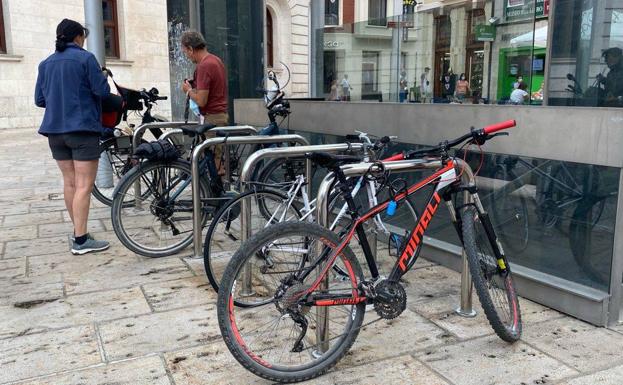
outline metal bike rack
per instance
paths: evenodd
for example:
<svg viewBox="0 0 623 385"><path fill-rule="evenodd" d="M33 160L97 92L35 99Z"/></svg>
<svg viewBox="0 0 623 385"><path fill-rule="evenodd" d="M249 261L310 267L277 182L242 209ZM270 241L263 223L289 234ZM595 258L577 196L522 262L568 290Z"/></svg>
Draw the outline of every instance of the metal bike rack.
<svg viewBox="0 0 623 385"><path fill-rule="evenodd" d="M143 124L135 128L133 133L132 142L132 153L140 144L141 140L144 135L145 130L153 128L157 129L168 128L175 128L188 125L198 124L198 122L179 122L155 122Z"/></svg>
<svg viewBox="0 0 623 385"><path fill-rule="evenodd" d="M200 176L199 165L199 159L202 154L209 149L217 145L228 144L268 144L285 143L289 142L307 146L309 143L305 138L299 135L287 135L257 136L221 137L217 137L208 139L202 143L193 150L191 161L192 190L193 208L193 247L194 253L193 258L202 258L201 241L201 212L202 206L201 201L199 180Z"/></svg>
<svg viewBox="0 0 623 385"><path fill-rule="evenodd" d="M248 125L243 125L241 126L230 126L216 127L208 131L220 131L229 134L257 134L257 129ZM142 203L140 198L141 194L140 181L136 181L134 185L135 207L140 207ZM183 131L179 128L174 128L162 134L158 139L167 139L175 135L183 135ZM229 158L227 155L225 161L227 172L227 178L229 178ZM192 125L196 123L187 123L189 124L177 125L179 126ZM139 143L142 136L142 133L138 139ZM162 127L150 127L153 128L164 128ZM138 127L140 128L149 124ZM133 139L137 138L135 135Z"/></svg>
<svg viewBox="0 0 623 385"><path fill-rule="evenodd" d="M243 166L240 180L243 191L246 186L251 180L252 174L258 164L262 160L272 158L283 158L300 157L307 153L320 151L333 153L350 150L359 150L364 147L361 143L342 143L338 144L315 145L268 149L261 150L254 153L248 158ZM249 199L243 199L241 207L241 241L244 242L251 236L251 212L249 203ZM250 293L251 271L245 267L243 272L242 293ZM309 178L311 174L311 160L306 159L306 176ZM308 180L307 187L307 194L311 197L311 181Z"/></svg>
<svg viewBox="0 0 623 385"><path fill-rule="evenodd" d="M459 309L457 309L457 313L464 316L473 317L475 313L472 308L472 290L471 277L468 266L465 252L463 252L463 269L461 277L461 300ZM333 173L329 173L324 179L320 185L317 196L317 212L318 224L326 228L329 224L328 211L328 199L332 184L335 179ZM408 160L388 162L384 162L386 170L398 172L408 172L426 169L438 169L443 166L440 160L430 160L417 159L413 160ZM320 341L320 349L324 351L328 348L328 311L328 307L317 307L317 313L318 325L316 330L317 340ZM368 170L372 163L361 163L359 164L349 164L341 167L346 177L364 175ZM461 159L454 159L456 169L462 169L462 179L470 185L475 185L475 177L469 165ZM465 190L464 202L469 203L472 196ZM323 280L321 288L328 289L328 282ZM481 210L483 204L478 200L474 202ZM451 215L454 215L454 211L450 209Z"/></svg>

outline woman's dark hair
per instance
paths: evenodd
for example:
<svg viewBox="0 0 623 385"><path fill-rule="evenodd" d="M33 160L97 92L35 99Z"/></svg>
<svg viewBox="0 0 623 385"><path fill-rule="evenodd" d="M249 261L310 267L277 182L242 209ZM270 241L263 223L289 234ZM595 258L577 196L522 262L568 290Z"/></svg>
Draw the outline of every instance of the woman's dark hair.
<svg viewBox="0 0 623 385"><path fill-rule="evenodd" d="M80 24L80 23L73 20L67 19L63 19L58 25L56 31L56 51L63 52L67 48L67 44L74 41L77 36L87 36L89 31Z"/></svg>
<svg viewBox="0 0 623 385"><path fill-rule="evenodd" d="M463 79L467 80L466 74L465 73L461 73L459 77L459 79L465 78Z"/></svg>
<svg viewBox="0 0 623 385"><path fill-rule="evenodd" d="M196 31L187 31L183 33L181 39L181 43L184 47L196 49L203 49L207 47L206 42L202 34Z"/></svg>

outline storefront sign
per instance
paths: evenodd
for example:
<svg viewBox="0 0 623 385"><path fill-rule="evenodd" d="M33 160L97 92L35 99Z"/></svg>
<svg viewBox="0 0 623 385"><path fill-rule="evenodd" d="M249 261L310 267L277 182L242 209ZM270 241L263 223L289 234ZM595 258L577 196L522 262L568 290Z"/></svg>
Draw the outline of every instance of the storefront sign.
<svg viewBox="0 0 623 385"><path fill-rule="evenodd" d="M478 25L476 26L475 27L475 32L476 40L484 42L485 41L495 41L496 35L496 31L495 26L491 25Z"/></svg>
<svg viewBox="0 0 623 385"><path fill-rule="evenodd" d="M342 47L344 46L344 42L338 41L324 41L324 47L327 48L335 48Z"/></svg>
<svg viewBox="0 0 623 385"><path fill-rule="evenodd" d="M506 0L504 3L504 13L506 21L514 21L527 19L531 19L532 17L539 18L547 17L549 13L549 0Z"/></svg>

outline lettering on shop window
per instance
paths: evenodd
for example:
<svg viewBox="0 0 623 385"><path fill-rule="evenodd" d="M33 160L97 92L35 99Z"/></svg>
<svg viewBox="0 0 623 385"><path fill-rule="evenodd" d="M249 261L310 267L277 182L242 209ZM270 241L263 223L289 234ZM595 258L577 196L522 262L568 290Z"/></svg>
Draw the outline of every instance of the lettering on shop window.
<svg viewBox="0 0 623 385"><path fill-rule="evenodd" d="M324 47L327 48L332 48L343 47L344 45L344 43L343 42L335 41L325 41L324 43Z"/></svg>

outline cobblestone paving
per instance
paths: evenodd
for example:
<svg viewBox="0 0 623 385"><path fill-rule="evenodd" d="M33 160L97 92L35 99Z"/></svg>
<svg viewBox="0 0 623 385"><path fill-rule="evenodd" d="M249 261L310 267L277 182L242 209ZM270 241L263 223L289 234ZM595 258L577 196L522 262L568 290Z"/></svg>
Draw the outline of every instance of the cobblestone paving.
<svg viewBox="0 0 623 385"><path fill-rule="evenodd" d="M50 156L45 139L32 131L0 131L0 384L118 384L263 384L267 382L248 373L231 356L221 340L216 320L215 295L207 282L201 261L187 258L190 249L178 256L161 259L146 259L124 249L111 232L108 210L94 202L89 227L96 236L113 241L111 249L103 253L75 257L69 253L68 237L72 228L64 207L60 174ZM597 328L524 299L521 304L525 330L523 340L510 346L494 336L479 306L477 318L460 318L452 311L458 302L459 274L423 260L407 278L408 308L396 321L375 323L364 328L350 353L329 374L308 383L319 384L375 384L468 385L495 384L620 385L623 380L623 328Z"/></svg>

